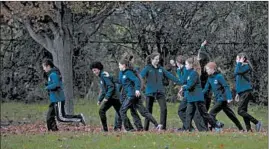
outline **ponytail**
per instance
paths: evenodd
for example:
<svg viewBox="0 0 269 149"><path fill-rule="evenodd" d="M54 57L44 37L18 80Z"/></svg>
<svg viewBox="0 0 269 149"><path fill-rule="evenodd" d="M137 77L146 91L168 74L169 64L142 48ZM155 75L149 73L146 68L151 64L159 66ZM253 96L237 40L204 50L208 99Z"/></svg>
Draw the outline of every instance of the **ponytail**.
<svg viewBox="0 0 269 149"><path fill-rule="evenodd" d="M128 69L133 69L133 65L131 61L133 60L134 56L132 55L130 55L126 52L125 52L120 60L121 65L122 64L125 64Z"/></svg>

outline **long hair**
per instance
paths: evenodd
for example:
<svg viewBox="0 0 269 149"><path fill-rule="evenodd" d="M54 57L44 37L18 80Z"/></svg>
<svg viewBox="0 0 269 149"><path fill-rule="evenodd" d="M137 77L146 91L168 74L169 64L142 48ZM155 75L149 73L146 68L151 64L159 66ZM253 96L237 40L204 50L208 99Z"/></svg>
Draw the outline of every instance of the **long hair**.
<svg viewBox="0 0 269 149"><path fill-rule="evenodd" d="M239 58L245 58L244 63L250 64L249 65L251 69L252 70L253 70L253 66L248 57L246 53L242 52L237 55Z"/></svg>
<svg viewBox="0 0 269 149"><path fill-rule="evenodd" d="M147 66L149 64L151 64L151 62L156 56L160 56L160 53L156 52L153 52L153 53L148 56L147 55L146 62Z"/></svg>
<svg viewBox="0 0 269 149"><path fill-rule="evenodd" d="M192 65L193 68L196 72L197 70L197 72L199 75L200 77L201 73L201 68L198 58L197 60L197 56L196 56L189 58L185 61Z"/></svg>

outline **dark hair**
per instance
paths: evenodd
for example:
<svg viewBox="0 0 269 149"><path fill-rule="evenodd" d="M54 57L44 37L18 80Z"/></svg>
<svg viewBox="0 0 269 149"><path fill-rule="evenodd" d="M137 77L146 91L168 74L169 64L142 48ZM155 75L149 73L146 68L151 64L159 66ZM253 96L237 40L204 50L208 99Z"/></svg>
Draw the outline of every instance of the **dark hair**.
<svg viewBox="0 0 269 149"><path fill-rule="evenodd" d="M252 69L253 69L253 65L252 64L248 58L247 54L243 52L239 53L237 56L240 58L245 58L244 63L248 63L251 68Z"/></svg>
<svg viewBox="0 0 269 149"><path fill-rule="evenodd" d="M134 56L133 55L126 52L125 52L119 62L121 64L125 64L128 69L133 69L133 65L131 61L133 60Z"/></svg>
<svg viewBox="0 0 269 149"><path fill-rule="evenodd" d="M131 60L135 57L133 55L126 52L122 55L122 59L121 57L120 61L125 60L130 61L128 62L133 61Z"/></svg>
<svg viewBox="0 0 269 149"><path fill-rule="evenodd" d="M55 66L52 61L53 60L48 59L44 59L42 63L42 64L46 66L50 66L51 68L55 67Z"/></svg>
<svg viewBox="0 0 269 149"><path fill-rule="evenodd" d="M95 68L101 70L103 70L103 66L101 62L97 61L99 62L93 62L90 66L90 68L91 70Z"/></svg>
<svg viewBox="0 0 269 149"><path fill-rule="evenodd" d="M184 56L180 55L179 54L176 58L176 62L177 62L184 65L184 63L186 59Z"/></svg>
<svg viewBox="0 0 269 149"><path fill-rule="evenodd" d="M62 76L60 71L53 63L51 59L44 59L42 63L42 64L46 66L50 66L51 67L51 71L55 71L57 74L58 75L59 75L61 82L62 80ZM44 78L47 78L49 73L46 73L46 71L43 75Z"/></svg>
<svg viewBox="0 0 269 149"><path fill-rule="evenodd" d="M129 61L130 61L135 57L133 55L129 55L125 58Z"/></svg>
<svg viewBox="0 0 269 149"><path fill-rule="evenodd" d="M125 64L128 69L132 69L133 71L133 67L130 61L131 60L126 59L126 57L124 57L118 62L121 64Z"/></svg>
<svg viewBox="0 0 269 149"><path fill-rule="evenodd" d="M156 52L153 52L151 55L147 56L146 60L146 64L151 64L151 60L155 58L156 56L160 56L160 53Z"/></svg>

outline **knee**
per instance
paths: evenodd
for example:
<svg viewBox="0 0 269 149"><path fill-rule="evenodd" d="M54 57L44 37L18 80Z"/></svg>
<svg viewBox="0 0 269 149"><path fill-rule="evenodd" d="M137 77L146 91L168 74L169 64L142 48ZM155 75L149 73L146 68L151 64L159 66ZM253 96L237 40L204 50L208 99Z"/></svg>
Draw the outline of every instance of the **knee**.
<svg viewBox="0 0 269 149"><path fill-rule="evenodd" d="M120 116L123 117L124 115L124 111L122 109L120 112Z"/></svg>
<svg viewBox="0 0 269 149"><path fill-rule="evenodd" d="M151 114L148 110L144 109L145 110L140 110L139 112L143 117L147 117L147 115L151 115Z"/></svg>
<svg viewBox="0 0 269 149"><path fill-rule="evenodd" d="M46 121L48 124L51 120L51 118L47 117L46 116Z"/></svg>
<svg viewBox="0 0 269 149"><path fill-rule="evenodd" d="M137 117L138 115L135 111L131 111L131 116L133 117Z"/></svg>
<svg viewBox="0 0 269 149"><path fill-rule="evenodd" d="M195 113L189 112L187 112L185 113L186 119L192 117L194 117Z"/></svg>
<svg viewBox="0 0 269 149"><path fill-rule="evenodd" d="M140 114L144 117L148 116L146 115L150 113L145 111L141 113Z"/></svg>
<svg viewBox="0 0 269 149"><path fill-rule="evenodd" d="M178 114L179 116L183 116L184 112L180 110L178 110Z"/></svg>
<svg viewBox="0 0 269 149"><path fill-rule="evenodd" d="M103 109L99 109L99 114L100 116L105 115L105 111Z"/></svg>
<svg viewBox="0 0 269 149"><path fill-rule="evenodd" d="M181 115L182 115L180 111L178 111L178 116L181 117Z"/></svg>
<svg viewBox="0 0 269 149"><path fill-rule="evenodd" d="M161 113L167 113L167 107L163 107L161 110Z"/></svg>
<svg viewBox="0 0 269 149"><path fill-rule="evenodd" d="M210 111L209 114L211 116L215 116L214 112Z"/></svg>
<svg viewBox="0 0 269 149"><path fill-rule="evenodd" d="M246 112L242 109L238 109L237 113L239 114L237 115L244 116L242 115Z"/></svg>
<svg viewBox="0 0 269 149"><path fill-rule="evenodd" d="M148 105L146 105L146 109L149 109L147 110L152 111L153 107L154 106Z"/></svg>
<svg viewBox="0 0 269 149"><path fill-rule="evenodd" d="M50 121L51 117L52 116L48 115L47 114L46 119L47 122Z"/></svg>
<svg viewBox="0 0 269 149"><path fill-rule="evenodd" d="M120 115L122 116L126 115L127 111L126 109L122 107L120 111Z"/></svg>

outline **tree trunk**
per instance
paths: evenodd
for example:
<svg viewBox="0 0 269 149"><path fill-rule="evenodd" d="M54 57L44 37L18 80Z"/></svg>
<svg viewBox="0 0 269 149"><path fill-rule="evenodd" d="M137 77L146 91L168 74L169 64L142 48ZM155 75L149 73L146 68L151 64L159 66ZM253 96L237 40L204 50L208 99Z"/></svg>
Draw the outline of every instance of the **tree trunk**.
<svg viewBox="0 0 269 149"><path fill-rule="evenodd" d="M65 98L66 102L65 107L67 113L69 114L73 114L74 110L74 105L73 100L74 96L73 89L73 75L72 57L73 45L71 41L70 41L68 37L64 36L65 37L59 37L59 38L54 40L53 42L54 48L52 51L53 59L55 65L59 68L63 78L63 82Z"/></svg>

